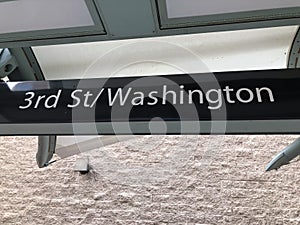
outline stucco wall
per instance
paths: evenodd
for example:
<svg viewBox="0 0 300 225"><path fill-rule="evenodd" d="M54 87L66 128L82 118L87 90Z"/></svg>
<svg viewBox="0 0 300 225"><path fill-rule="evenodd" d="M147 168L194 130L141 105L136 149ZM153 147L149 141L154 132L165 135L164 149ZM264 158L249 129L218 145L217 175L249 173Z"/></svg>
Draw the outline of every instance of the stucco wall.
<svg viewBox="0 0 300 225"><path fill-rule="evenodd" d="M35 162L35 156L37 145L37 138L31 137L1 137L1 150L0 161L2 166L0 173L0 224L188 224L300 224L300 201L299 196L300 174L300 162L296 162L277 171L264 172L264 167L270 160L272 156L294 140L297 136L207 136L157 137L149 136L114 145L85 154L90 158L92 170L88 175L83 175L73 172L73 165L77 156L59 161L44 169L38 169Z"/></svg>

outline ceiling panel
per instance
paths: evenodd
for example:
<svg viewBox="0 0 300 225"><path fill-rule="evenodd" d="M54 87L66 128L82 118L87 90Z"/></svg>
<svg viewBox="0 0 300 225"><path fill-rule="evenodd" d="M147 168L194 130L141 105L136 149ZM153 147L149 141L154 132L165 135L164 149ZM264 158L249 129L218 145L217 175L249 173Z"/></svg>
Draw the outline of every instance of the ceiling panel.
<svg viewBox="0 0 300 225"><path fill-rule="evenodd" d="M292 26L290 27L283 27L249 30L177 36L153 38L134 40L102 42L35 47L33 49L47 80L61 79L106 77L115 76L132 76L166 74L179 73L191 73L213 71L228 71L245 70L286 68L288 53L298 27Z"/></svg>

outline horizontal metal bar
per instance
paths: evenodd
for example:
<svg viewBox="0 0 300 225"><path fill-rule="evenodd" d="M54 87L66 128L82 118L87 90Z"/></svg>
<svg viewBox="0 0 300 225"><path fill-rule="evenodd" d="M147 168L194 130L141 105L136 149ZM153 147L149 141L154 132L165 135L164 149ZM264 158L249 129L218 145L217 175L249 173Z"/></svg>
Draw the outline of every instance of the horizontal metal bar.
<svg viewBox="0 0 300 225"><path fill-rule="evenodd" d="M171 135L183 134L187 135L192 134L300 134L300 120L265 120L261 121L219 121L211 122L205 121L201 122L197 121L185 122L164 122L166 129L161 131L153 129L149 130L149 123L145 122L130 122L130 131L128 128L128 123L121 122L111 123L106 122L100 123L87 123L65 124L0 124L0 135L94 135L98 134L103 135L123 135L140 134L162 135L166 134ZM160 122L151 122L151 126L161 127L162 123Z"/></svg>

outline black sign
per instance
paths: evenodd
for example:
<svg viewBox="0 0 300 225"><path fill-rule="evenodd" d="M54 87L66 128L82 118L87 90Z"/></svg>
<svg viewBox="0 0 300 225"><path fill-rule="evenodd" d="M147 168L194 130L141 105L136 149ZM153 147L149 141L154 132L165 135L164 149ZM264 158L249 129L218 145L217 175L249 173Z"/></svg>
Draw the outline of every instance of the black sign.
<svg viewBox="0 0 300 225"><path fill-rule="evenodd" d="M0 83L0 125L21 125L31 127L36 124L40 127L44 124L45 129L21 133L28 134L60 134L59 130L46 129L49 124L70 124L127 122L131 123L157 121L162 120L167 122L186 122L249 121L287 121L300 120L300 70L295 69L287 70L270 70L260 71L226 72L210 74L173 75L100 79L22 82L16 82ZM15 130L8 126L0 126L2 134L19 134L17 126ZM243 133L240 129L236 130L229 133ZM62 131L61 134L73 134L69 131ZM261 133L258 129L249 133ZM132 132L135 133L149 133L148 131ZM115 133L100 131L96 133ZM181 133L177 131L167 132L168 133ZM277 129L276 133L281 132Z"/></svg>

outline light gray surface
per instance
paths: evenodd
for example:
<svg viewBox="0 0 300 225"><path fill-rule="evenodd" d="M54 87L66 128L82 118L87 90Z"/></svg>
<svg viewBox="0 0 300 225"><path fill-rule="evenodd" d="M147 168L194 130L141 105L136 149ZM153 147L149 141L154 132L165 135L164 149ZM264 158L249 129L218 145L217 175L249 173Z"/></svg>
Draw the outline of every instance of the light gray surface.
<svg viewBox="0 0 300 225"><path fill-rule="evenodd" d="M88 26L94 25L94 23L87 6L84 0L50 0L52 1L44 0L24 0L20 1L16 1L0 2L0 21L2 21L0 24L0 34L8 33L29 31L54 29L65 28Z"/></svg>
<svg viewBox="0 0 300 225"><path fill-rule="evenodd" d="M286 0L282 1L274 0L225 0L227 1L221 0L183 0L185 1L179 0L166 0L168 17L173 18L187 17L196 16L210 15L219 14L250 11L260 10L281 8L294 7L300 7L300 0Z"/></svg>
<svg viewBox="0 0 300 225"><path fill-rule="evenodd" d="M47 80L66 79L98 78L103 77L128 76L143 76L169 74L194 73L226 71L251 70L274 69L286 68L287 54L296 32L297 32L298 26L284 27L226 32L205 34L187 35L120 41L104 42L95 42L93 43L34 47L33 49Z"/></svg>

